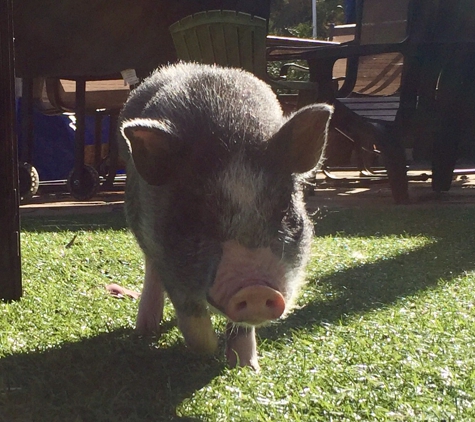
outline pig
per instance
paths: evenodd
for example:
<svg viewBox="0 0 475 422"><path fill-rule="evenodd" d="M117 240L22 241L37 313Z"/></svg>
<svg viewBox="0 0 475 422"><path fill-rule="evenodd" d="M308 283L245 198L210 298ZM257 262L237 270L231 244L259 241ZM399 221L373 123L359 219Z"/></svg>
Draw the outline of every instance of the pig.
<svg viewBox="0 0 475 422"><path fill-rule="evenodd" d="M145 256L145 278L135 327L142 334L160 333L165 292L175 308L178 326L188 347L198 353L213 354L217 348L217 338L211 323L210 310L220 313L228 319L226 331L226 356L230 366L249 366L259 371L256 347L255 329L287 315L303 282L314 228L305 210L302 189L303 176L320 164L332 108L325 104L314 104L301 109L289 118L284 116L277 97L267 84L244 70L191 63L178 63L159 68L132 92L122 110L119 121L119 141L127 172L125 211L128 224Z"/></svg>

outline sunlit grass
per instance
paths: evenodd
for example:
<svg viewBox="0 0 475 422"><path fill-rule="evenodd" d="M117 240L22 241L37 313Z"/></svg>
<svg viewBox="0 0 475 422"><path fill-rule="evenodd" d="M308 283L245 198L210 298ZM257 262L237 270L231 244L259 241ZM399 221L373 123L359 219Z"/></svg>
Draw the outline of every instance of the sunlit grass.
<svg viewBox="0 0 475 422"><path fill-rule="evenodd" d="M143 280L142 256L120 214L52 219L30 219L23 221L22 244L24 296L20 302L0 303L0 421L164 421L168 420L249 421L475 421L475 229L475 208L416 209L411 207L376 210L333 210L317 223L307 283L293 313L286 320L259 330L259 352L262 371L257 374L247 368L230 370L221 355L209 358L197 358L184 347L170 305L167 301L162 338L142 339L133 334L138 301L111 297L104 287L111 282L139 291ZM222 328L224 320L215 317L216 328Z"/></svg>
<svg viewBox="0 0 475 422"><path fill-rule="evenodd" d="M22 247L24 296L20 302L3 305L0 311L4 316L0 323L6 331L15 330L14 342L11 337L6 347L2 344L1 353L18 350L19 345L24 345L20 349L34 350L52 346L94 335L98 332L113 330L120 327L132 327L134 323L133 312L125 312L127 303L107 298L105 286L113 282L132 288L138 289L142 281L141 256L135 243L126 229L114 230L100 228L94 231L83 230L73 231L67 229L56 232L43 231L35 232L24 231L21 236Z"/></svg>
<svg viewBox="0 0 475 422"><path fill-rule="evenodd" d="M475 279L471 277L457 280L458 286L455 293L451 282L412 299L402 299L392 307L346 318L330 323L324 321L289 330L277 342L261 344L261 363L266 369L259 377L247 371L226 371L222 378L214 380L182 405L184 415L201 413L205 402L207 409L205 420L266 421L278 420L395 421L414 421L471 420L475 417L475 317L472 292ZM255 409L259 409L260 417L252 419Z"/></svg>

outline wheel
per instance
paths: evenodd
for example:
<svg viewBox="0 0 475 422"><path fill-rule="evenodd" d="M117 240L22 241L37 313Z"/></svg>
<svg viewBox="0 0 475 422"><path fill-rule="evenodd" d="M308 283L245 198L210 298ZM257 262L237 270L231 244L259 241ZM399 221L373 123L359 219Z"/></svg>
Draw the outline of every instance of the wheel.
<svg viewBox="0 0 475 422"><path fill-rule="evenodd" d="M67 185L68 189L73 197L79 200L85 200L89 199L94 196L97 192L100 184L100 180L98 172L92 167L87 165L84 165L80 172L75 169L73 169L70 173L67 180Z"/></svg>
<svg viewBox="0 0 475 422"><path fill-rule="evenodd" d="M19 187L20 197L21 201L27 201L33 197L37 193L39 186L39 176L37 170L30 164L25 162L19 165L18 171L19 183Z"/></svg>

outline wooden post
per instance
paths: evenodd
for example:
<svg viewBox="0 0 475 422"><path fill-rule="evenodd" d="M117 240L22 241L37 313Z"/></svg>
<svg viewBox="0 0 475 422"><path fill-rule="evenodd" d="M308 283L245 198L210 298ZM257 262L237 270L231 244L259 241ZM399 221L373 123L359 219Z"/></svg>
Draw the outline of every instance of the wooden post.
<svg viewBox="0 0 475 422"><path fill-rule="evenodd" d="M19 224L18 171L17 146L15 130L14 58L13 49L13 33L12 0L0 0L0 298L8 301L20 299L22 293Z"/></svg>

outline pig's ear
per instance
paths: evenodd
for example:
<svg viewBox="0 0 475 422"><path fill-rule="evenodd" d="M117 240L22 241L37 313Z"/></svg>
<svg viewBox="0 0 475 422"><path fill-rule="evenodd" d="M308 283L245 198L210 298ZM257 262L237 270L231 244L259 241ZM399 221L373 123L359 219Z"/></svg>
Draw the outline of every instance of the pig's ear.
<svg viewBox="0 0 475 422"><path fill-rule="evenodd" d="M128 143L136 169L142 178L148 183L152 185L161 185L167 182L170 176L180 164L181 153L183 149L183 142L173 134L173 130L170 125L166 121L162 121L150 119L133 119L123 123L121 127L121 131Z"/></svg>
<svg viewBox="0 0 475 422"><path fill-rule="evenodd" d="M271 139L269 148L273 149L275 153L284 158L284 164L293 173L305 173L315 168L321 159L326 140L329 123L333 110L332 106L325 104L314 104L301 109L294 114Z"/></svg>

